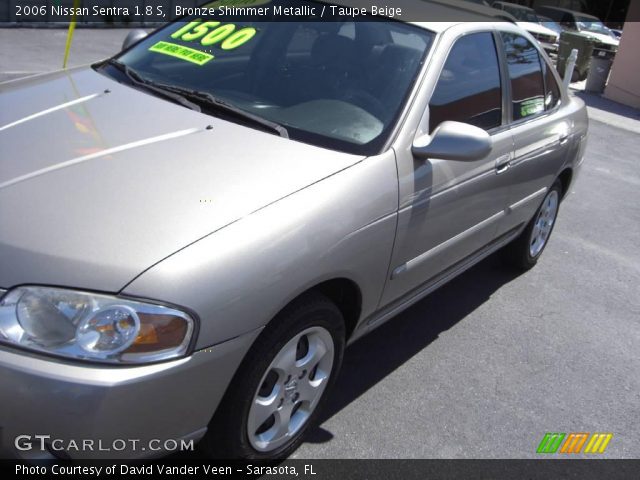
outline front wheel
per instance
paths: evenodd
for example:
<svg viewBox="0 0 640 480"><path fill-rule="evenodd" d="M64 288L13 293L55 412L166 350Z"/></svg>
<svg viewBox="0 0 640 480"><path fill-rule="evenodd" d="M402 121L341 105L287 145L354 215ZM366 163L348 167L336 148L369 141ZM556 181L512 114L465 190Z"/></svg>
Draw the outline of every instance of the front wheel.
<svg viewBox="0 0 640 480"><path fill-rule="evenodd" d="M545 249L556 222L562 193L562 187L559 181L556 181L548 192L539 208L534 216L520 236L507 246L505 252L510 263L519 268L526 270L530 269L535 265Z"/></svg>
<svg viewBox="0 0 640 480"><path fill-rule="evenodd" d="M340 369L345 341L345 331L343 318L338 308L325 297L319 294L310 294L299 299L284 310L262 333L243 362L212 421L207 435L201 444L205 451L215 457L255 459L285 458L297 448L303 439L303 435L314 422Z"/></svg>

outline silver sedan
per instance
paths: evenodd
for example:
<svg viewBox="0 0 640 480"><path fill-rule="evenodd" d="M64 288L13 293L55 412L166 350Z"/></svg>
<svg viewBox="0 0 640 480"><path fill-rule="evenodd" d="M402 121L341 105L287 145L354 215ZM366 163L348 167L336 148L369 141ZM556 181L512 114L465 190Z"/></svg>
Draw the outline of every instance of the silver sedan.
<svg viewBox="0 0 640 480"><path fill-rule="evenodd" d="M0 360L0 444L10 455L35 458L142 457L172 449L170 441L199 441L204 452L220 457L267 458L287 456L297 447L316 418L338 374L345 347L498 249L518 268L533 268L547 245L561 205L583 161L588 125L584 103L568 94L539 44L518 26L486 16L477 21L420 23L379 21L229 23L186 16L137 41L115 57L91 66L0 84Z"/></svg>

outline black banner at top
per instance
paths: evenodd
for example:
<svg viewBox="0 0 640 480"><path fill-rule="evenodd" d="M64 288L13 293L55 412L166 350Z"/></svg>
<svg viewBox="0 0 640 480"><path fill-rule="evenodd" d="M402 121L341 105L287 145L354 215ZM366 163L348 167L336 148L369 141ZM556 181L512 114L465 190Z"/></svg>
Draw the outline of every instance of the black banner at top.
<svg viewBox="0 0 640 480"><path fill-rule="evenodd" d="M389 18L409 22L446 22L511 21L524 20L532 9L563 24L572 21L557 8L570 6L583 15L590 14L610 23L621 23L625 21L639 21L640 8L629 8L631 0L522 0L497 8L487 7L490 2L480 2L465 0L338 0L333 2L302 0L151 0L4 0L0 10L0 25L6 26L35 25L42 23L54 25L77 21L79 26L122 26L157 25L171 21L186 15L196 15L206 19L214 19L224 21L369 21ZM557 9L556 13L542 10L545 5ZM589 17L575 17L576 21L589 22Z"/></svg>

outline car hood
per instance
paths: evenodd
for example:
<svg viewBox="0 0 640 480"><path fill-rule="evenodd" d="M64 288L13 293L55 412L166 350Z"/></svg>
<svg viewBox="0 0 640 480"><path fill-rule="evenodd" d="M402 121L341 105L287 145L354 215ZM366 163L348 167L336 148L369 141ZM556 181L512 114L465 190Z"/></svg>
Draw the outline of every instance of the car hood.
<svg viewBox="0 0 640 480"><path fill-rule="evenodd" d="M604 34L597 33L585 30L580 33L591 38L598 42L606 45L615 46L619 46L619 40L615 39L608 35Z"/></svg>
<svg viewBox="0 0 640 480"><path fill-rule="evenodd" d="M322 149L202 114L118 83L88 68L83 68L0 84L0 240L0 288L31 282L116 292L148 267L193 242L273 202L361 161L362 157Z"/></svg>
<svg viewBox="0 0 640 480"><path fill-rule="evenodd" d="M516 23L520 26L520 27L529 32L551 36L557 39L558 33L542 25L532 22L528 22L520 21Z"/></svg>

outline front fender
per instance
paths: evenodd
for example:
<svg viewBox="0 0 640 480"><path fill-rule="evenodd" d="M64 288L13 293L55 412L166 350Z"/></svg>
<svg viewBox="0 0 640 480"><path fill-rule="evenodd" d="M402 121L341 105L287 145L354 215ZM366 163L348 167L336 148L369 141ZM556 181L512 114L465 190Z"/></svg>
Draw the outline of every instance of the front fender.
<svg viewBox="0 0 640 480"><path fill-rule="evenodd" d="M398 205L398 180L394 154L391 150L379 156L368 158L357 164L249 215L179 251L143 273L123 290L123 294L160 300L187 307L196 312L201 320L196 349L202 349L264 326L293 298L315 285L331 278L348 278L357 284L362 293L361 318L365 318L377 308L388 271L396 228L396 216Z"/></svg>

